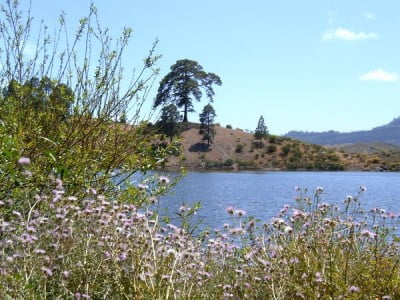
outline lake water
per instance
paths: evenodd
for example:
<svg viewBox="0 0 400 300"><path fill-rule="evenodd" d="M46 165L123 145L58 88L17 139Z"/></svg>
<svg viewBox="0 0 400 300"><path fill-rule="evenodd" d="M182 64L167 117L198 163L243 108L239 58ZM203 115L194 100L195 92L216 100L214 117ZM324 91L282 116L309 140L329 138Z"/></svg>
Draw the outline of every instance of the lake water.
<svg viewBox="0 0 400 300"><path fill-rule="evenodd" d="M384 172L189 172L173 189L171 193L160 200L160 207L172 211L177 211L183 202L190 204L201 200L202 206L197 217L204 217L203 225L213 228L218 227L229 221L229 217L225 211L226 207L230 206L243 209L247 212L247 216L252 216L263 221L268 221L279 213L280 209L286 204L293 204L296 196L295 186L308 189L311 197L317 187L324 187L324 193L322 201L330 203L342 203L348 194L355 196L362 185L368 189L361 197L361 201L364 208L378 207L400 214L400 173Z"/></svg>

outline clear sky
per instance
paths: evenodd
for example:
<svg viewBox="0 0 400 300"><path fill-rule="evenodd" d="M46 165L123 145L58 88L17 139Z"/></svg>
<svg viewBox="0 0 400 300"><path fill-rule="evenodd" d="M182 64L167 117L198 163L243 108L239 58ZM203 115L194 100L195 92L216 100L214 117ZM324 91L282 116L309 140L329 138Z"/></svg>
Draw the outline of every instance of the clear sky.
<svg viewBox="0 0 400 300"><path fill-rule="evenodd" d="M112 0L92 1L97 6L101 22L117 35L124 26L133 28L134 32L124 64L127 70L136 66L144 57L155 39L160 39L156 52L163 55L159 63L161 70L158 82L169 71L169 67L178 60L187 58L198 61L206 71L216 73L223 80L223 85L215 88L215 100L213 105L217 114L216 122L253 131L261 114L272 134L283 134L291 130L319 131L330 130L349 131L367 129L387 123L400 115L400 33L400 0L274 0ZM65 11L68 24L73 24L88 12L90 0L32 0L33 14L37 21L43 19L51 28L61 10ZM189 115L189 121L198 121L198 114L207 102L206 98L195 106L196 112ZM149 97L151 103L156 93L158 83Z"/></svg>

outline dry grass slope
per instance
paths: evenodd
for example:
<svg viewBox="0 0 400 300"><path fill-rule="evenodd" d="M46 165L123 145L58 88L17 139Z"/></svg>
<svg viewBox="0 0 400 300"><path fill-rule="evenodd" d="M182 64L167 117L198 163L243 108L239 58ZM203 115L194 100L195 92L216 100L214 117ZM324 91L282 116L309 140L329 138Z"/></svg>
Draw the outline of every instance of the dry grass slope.
<svg viewBox="0 0 400 300"><path fill-rule="evenodd" d="M191 169L220 169L233 170L248 169L271 170L396 170L400 169L400 165L381 159L376 159L376 154L346 152L346 150L310 144L284 137L271 135L261 142L255 139L253 134L245 132L239 129L230 129L219 126L215 127L216 133L213 144L208 148L198 131L198 124L191 124L180 134L181 148L184 160L182 161L175 157L169 158L168 167L173 168L181 166Z"/></svg>

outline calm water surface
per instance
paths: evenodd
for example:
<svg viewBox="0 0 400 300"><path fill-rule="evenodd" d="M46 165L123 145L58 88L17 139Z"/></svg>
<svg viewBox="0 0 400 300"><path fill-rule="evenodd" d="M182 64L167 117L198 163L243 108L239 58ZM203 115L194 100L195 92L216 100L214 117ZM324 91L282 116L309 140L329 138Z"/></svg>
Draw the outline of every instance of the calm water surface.
<svg viewBox="0 0 400 300"><path fill-rule="evenodd" d="M308 189L311 197L316 187L324 187L323 201L330 203L341 203L347 195L356 195L361 185L368 188L360 200L365 208L379 207L400 214L400 173L382 172L231 172L189 172L174 188L170 194L161 199L160 206L171 211L177 211L183 202L190 204L201 200L202 208L199 212L199 217L204 217L204 225L213 227L221 227L224 223L229 222L229 217L224 210L228 206L244 209L248 216L252 216L263 221L267 221L278 214L284 204L294 204L294 199L297 194L294 189L295 186Z"/></svg>

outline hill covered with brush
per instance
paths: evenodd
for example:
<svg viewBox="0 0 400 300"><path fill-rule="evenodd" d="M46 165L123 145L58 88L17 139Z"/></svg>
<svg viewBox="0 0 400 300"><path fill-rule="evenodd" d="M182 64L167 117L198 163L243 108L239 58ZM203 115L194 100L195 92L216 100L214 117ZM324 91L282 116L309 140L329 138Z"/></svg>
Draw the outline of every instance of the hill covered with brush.
<svg viewBox="0 0 400 300"><path fill-rule="evenodd" d="M384 159L375 153L361 153L337 148L311 144L286 137L271 135L262 140L255 139L253 134L245 132L239 129L233 129L215 126L216 135L212 144L208 147L206 143L202 141L202 137L199 133L199 124L189 123L180 134L180 146L182 155L181 160L177 157L170 157L167 164L169 168L185 167L189 169L215 169L238 170L248 169L269 170L400 170L400 159L396 161Z"/></svg>

